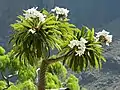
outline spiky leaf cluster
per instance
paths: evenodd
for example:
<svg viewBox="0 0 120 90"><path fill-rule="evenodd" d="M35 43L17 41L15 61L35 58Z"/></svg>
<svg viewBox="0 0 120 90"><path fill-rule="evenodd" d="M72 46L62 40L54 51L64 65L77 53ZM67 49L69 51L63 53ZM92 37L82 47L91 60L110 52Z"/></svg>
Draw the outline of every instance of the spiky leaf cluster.
<svg viewBox="0 0 120 90"><path fill-rule="evenodd" d="M73 38L73 30L75 30L76 29L74 25L69 23L68 20L65 19L61 21L56 19L56 16L52 13L47 12L45 9L44 9L39 12L43 13L46 17L44 22L39 22L39 19L37 18L31 18L27 19L23 16L21 15L17 17L20 19L20 20L13 24L10 25L14 28L13 33L13 35L11 35L11 42L13 45L13 51L15 52L12 54L19 58L19 60L25 60L25 63L35 64L35 60L37 60L37 58L47 58L50 54L50 49L58 48L56 49L61 50L61 47L68 43L71 38ZM35 33L33 33L29 30L31 29L34 30Z"/></svg>
<svg viewBox="0 0 120 90"><path fill-rule="evenodd" d="M89 69L88 68L88 67L92 69L92 68L96 68L98 69L102 67L102 61L106 61L104 57L103 56L103 49L101 45L101 42L96 41L94 33L94 29L92 28L93 29L86 28L88 27L83 26L80 30L79 32L75 32L76 40L80 40L81 38L81 37L87 40L88 42L85 44L86 48L84 54L80 55L82 56L76 55L76 50L77 48L75 47L71 49L69 46L65 47L62 51L63 52L59 52L62 54L63 53L68 53L65 56L63 63L68 65L71 69L72 68L73 71L77 71L77 72L85 70Z"/></svg>

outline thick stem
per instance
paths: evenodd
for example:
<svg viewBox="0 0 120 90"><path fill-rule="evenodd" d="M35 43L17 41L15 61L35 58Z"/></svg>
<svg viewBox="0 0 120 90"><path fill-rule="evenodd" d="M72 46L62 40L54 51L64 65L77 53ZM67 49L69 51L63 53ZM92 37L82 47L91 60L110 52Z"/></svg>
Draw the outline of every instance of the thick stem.
<svg viewBox="0 0 120 90"><path fill-rule="evenodd" d="M62 60L62 58L66 57L69 53L70 55L70 52L67 53L67 54L57 57L54 59L43 60L41 64L40 70L38 76L39 77L38 80L38 90L45 90L45 75L48 65Z"/></svg>
<svg viewBox="0 0 120 90"><path fill-rule="evenodd" d="M45 75L48 65L44 60L43 60L41 64L40 70L38 76L39 74L38 85L38 90L45 90Z"/></svg>

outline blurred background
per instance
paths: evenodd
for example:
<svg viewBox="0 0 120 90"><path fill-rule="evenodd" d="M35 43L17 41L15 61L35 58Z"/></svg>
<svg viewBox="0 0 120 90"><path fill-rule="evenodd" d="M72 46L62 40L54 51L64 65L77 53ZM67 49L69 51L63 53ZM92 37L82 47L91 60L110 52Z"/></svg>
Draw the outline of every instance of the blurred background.
<svg viewBox="0 0 120 90"><path fill-rule="evenodd" d="M100 31L100 30L104 29L110 32L113 36L114 37L113 42L110 46L111 47L106 47L106 50L104 54L107 59L107 63L103 64L103 69L99 71L93 70L95 71L90 72L90 71L83 73L85 72L83 72L79 74L75 74L80 80L80 84L85 87L89 90L120 90L120 61L120 36L120 9L119 11L120 5L120 0L0 0L0 45L2 45L5 49L9 50L8 46L9 34L11 33L11 29L10 24L15 22L17 15L22 14L22 11L33 7L39 7L39 9L45 8L49 10L55 7L56 6L67 8L70 10L69 17L71 20L69 21L73 23L78 26L76 27L81 27L81 25L85 25L91 28L92 27L94 27L96 31Z"/></svg>

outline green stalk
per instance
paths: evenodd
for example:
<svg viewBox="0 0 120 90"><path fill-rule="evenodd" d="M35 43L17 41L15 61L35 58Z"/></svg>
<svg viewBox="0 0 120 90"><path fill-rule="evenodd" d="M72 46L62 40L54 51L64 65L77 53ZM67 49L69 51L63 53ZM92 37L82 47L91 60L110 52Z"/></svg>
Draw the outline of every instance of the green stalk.
<svg viewBox="0 0 120 90"><path fill-rule="evenodd" d="M49 64L50 64L60 61L65 60L63 59L72 53L72 50L70 51L66 54L60 56L52 59L49 59L45 62Z"/></svg>

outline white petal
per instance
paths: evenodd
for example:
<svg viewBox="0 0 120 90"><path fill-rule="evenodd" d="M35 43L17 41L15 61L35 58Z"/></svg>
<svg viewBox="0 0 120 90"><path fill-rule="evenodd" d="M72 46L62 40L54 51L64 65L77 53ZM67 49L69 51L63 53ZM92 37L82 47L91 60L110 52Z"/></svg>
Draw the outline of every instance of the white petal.
<svg viewBox="0 0 120 90"><path fill-rule="evenodd" d="M85 43L89 42L87 41L86 41L82 36L80 40Z"/></svg>
<svg viewBox="0 0 120 90"><path fill-rule="evenodd" d="M22 15L24 15L26 19L31 18L31 17L34 18L38 17L41 22L45 21L45 15L44 15L35 9L39 8L37 7L35 8L34 6L33 8L26 10L24 14Z"/></svg>
<svg viewBox="0 0 120 90"><path fill-rule="evenodd" d="M104 33L108 35L110 32L108 32L103 29L102 33Z"/></svg>
<svg viewBox="0 0 120 90"><path fill-rule="evenodd" d="M68 16L69 10L62 8L56 7L53 9L51 9L51 11L56 13L58 16L60 14L65 16L66 18Z"/></svg>
<svg viewBox="0 0 120 90"><path fill-rule="evenodd" d="M106 42L106 45L109 46L109 43Z"/></svg>
<svg viewBox="0 0 120 90"><path fill-rule="evenodd" d="M101 32L96 33L96 35L97 33L96 38L98 38L98 41L100 37L103 36L104 36L106 45L110 46L109 45L109 43L112 42L112 35L109 35L110 32L108 32L104 30Z"/></svg>
<svg viewBox="0 0 120 90"><path fill-rule="evenodd" d="M35 30L29 29L29 33L30 31L33 35L35 32Z"/></svg>

